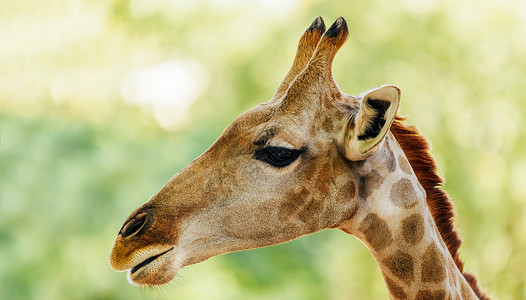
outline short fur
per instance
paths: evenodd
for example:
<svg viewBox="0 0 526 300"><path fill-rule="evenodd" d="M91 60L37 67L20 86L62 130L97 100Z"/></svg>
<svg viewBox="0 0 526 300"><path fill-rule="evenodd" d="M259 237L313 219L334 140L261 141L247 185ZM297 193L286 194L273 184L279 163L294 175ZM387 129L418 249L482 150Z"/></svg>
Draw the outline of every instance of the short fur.
<svg viewBox="0 0 526 300"><path fill-rule="evenodd" d="M341 153L338 148L343 148L342 131L350 132L346 126L351 115L359 113L357 129L365 129L369 119L378 117L378 110L368 105L360 106L359 98L342 94L331 73L332 60L349 35L345 20L339 17L324 35L323 19L317 18L301 38L294 64L272 100L248 111L237 118L208 150L169 180L151 200L131 214L116 240L110 256L110 264L116 271L128 271L128 279L135 284L153 286L167 283L175 277L181 268L221 254L279 244L328 227L335 226L356 236L373 247L371 251L379 263L392 297L421 299L444 296L448 293L455 299L485 298L471 275L462 273L463 266L457 253L460 241L452 225L453 207L440 187L442 182L435 172L436 167L425 139L412 127L405 127L399 117L391 129L403 148L391 144L394 136L384 134L388 128L387 119L380 139L387 138L386 149L393 157L373 156L382 144L378 143L359 159L354 159L352 150ZM417 200L421 223L427 225L422 238L409 229L419 248L409 243L394 244L379 256L377 249L389 247L388 243L400 240L393 237L391 230L407 221L411 227L417 224L409 219L414 210L408 210ZM263 162L253 159L255 152L285 144L297 150L309 148L305 156L280 169L274 169L270 152ZM393 103L387 111L390 126L401 93L395 86L384 86L367 94L365 99L385 99ZM438 227L451 255L440 255L448 264L436 263L438 250L427 251L429 243L445 249L434 228ZM389 223L375 212L381 212L382 204L397 206ZM416 270L431 282L441 280L441 289L429 290L428 282L414 281ZM417 175L413 175L405 158L398 171L395 154L390 149L401 155L404 150ZM372 172L360 172L360 160L369 158ZM427 191L428 213L421 191L414 190L419 180ZM376 201L374 189L380 189L381 196L390 198L391 204ZM437 226L423 221L433 214ZM360 205L360 200L370 198L371 205ZM385 177L390 178L389 186L381 184ZM426 268L429 262L441 268ZM400 175L404 177L394 183L390 181Z"/></svg>
<svg viewBox="0 0 526 300"><path fill-rule="evenodd" d="M443 181L437 174L437 169L435 161L430 151L431 147L428 141L418 130L415 126L404 125L405 117L397 116L392 125L391 130L404 152L420 183L425 190L427 195L427 203L440 233L447 246L450 253L460 271L464 276L479 299L486 300L490 299L480 288L476 277L469 273L463 272L463 262L459 255L459 249L462 242L453 224L454 213L453 206L446 192L442 189Z"/></svg>

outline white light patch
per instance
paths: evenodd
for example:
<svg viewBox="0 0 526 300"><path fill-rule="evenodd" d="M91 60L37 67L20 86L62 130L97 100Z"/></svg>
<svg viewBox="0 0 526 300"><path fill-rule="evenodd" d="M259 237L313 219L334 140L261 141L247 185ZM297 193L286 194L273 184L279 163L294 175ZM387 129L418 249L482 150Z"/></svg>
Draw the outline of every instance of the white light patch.
<svg viewBox="0 0 526 300"><path fill-rule="evenodd" d="M402 0L402 5L408 10L413 13L418 14L427 14L432 12L436 9L436 5L435 0Z"/></svg>
<svg viewBox="0 0 526 300"><path fill-rule="evenodd" d="M225 10L230 10L244 6L253 8L253 11L265 14L267 16L285 16L289 15L302 4L300 0L256 0L252 1L238 0L210 0L208 1L202 1L210 5L214 6L217 8Z"/></svg>
<svg viewBox="0 0 526 300"><path fill-rule="evenodd" d="M196 99L205 91L208 85L208 72L197 60L185 58L187 59L172 60L146 68L135 70L126 76L121 86L121 96L125 102L134 104L151 109L158 124L166 130L173 130L185 120L186 114L192 103Z"/></svg>

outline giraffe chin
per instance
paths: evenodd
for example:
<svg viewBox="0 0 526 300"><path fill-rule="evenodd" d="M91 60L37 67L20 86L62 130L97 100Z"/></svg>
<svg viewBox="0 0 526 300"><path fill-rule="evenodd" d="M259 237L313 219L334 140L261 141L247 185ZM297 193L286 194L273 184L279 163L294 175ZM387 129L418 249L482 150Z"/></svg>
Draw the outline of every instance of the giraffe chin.
<svg viewBox="0 0 526 300"><path fill-rule="evenodd" d="M172 280L177 275L179 267L177 267L175 262L176 260L174 248L171 248L166 251L157 255L148 258L134 267L128 270L128 279L131 284L141 286L157 286L165 284Z"/></svg>

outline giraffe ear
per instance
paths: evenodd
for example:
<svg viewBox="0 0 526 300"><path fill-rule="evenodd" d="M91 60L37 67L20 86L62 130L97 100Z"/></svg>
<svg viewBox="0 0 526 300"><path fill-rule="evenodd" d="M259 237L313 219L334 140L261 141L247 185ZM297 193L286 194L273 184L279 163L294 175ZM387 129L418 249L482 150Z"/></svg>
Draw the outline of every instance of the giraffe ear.
<svg viewBox="0 0 526 300"><path fill-rule="evenodd" d="M369 92L364 96L358 113L350 118L346 127L344 130L343 145L346 158L352 161L364 160L378 151L396 115L399 104L400 96L400 90L394 86L383 86Z"/></svg>

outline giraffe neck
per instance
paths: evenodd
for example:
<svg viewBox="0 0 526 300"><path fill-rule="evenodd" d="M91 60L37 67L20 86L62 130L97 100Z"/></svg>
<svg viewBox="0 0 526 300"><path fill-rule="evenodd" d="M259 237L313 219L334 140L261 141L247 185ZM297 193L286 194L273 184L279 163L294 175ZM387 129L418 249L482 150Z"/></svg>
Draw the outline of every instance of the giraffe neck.
<svg viewBox="0 0 526 300"><path fill-rule="evenodd" d="M360 167L361 179L360 205L352 219L342 224L341 229L358 237L370 250L380 268L390 294L391 299L478 299L453 260L439 232L427 205L425 192L412 171L401 149L392 140L387 142L375 158Z"/></svg>
<svg viewBox="0 0 526 300"><path fill-rule="evenodd" d="M357 235L369 248L380 268L392 299L477 299L466 280L456 266L432 219L430 212L425 208L416 206L409 215L399 221L394 218L383 218L377 214L371 213L362 218L359 222L362 233ZM380 236L374 236L378 230L385 232Z"/></svg>

